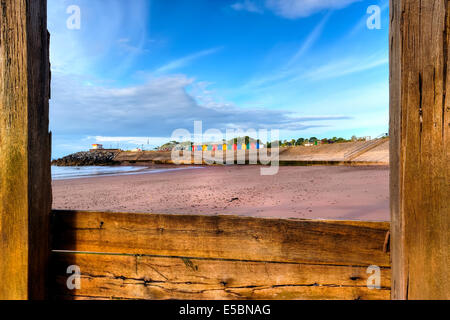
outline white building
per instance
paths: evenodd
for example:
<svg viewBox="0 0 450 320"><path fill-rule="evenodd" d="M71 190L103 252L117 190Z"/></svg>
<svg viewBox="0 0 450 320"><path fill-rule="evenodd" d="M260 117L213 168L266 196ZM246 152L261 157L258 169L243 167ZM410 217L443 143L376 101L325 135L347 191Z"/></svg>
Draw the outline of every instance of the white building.
<svg viewBox="0 0 450 320"><path fill-rule="evenodd" d="M92 144L92 149L95 150L103 149L103 145L101 144Z"/></svg>

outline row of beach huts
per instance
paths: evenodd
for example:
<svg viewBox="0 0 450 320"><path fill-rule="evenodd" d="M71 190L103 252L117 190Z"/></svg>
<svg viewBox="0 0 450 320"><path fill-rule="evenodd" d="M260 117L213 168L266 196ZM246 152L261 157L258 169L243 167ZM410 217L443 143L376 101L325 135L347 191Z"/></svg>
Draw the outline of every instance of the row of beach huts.
<svg viewBox="0 0 450 320"><path fill-rule="evenodd" d="M197 151L222 151L235 150L233 151L242 150L257 150L265 148L264 144L260 144L259 142L255 143L250 143L244 144L246 143L238 144L211 144L193 145L190 147L180 146L180 148L175 148L181 150L185 150L192 149L190 150L194 152Z"/></svg>

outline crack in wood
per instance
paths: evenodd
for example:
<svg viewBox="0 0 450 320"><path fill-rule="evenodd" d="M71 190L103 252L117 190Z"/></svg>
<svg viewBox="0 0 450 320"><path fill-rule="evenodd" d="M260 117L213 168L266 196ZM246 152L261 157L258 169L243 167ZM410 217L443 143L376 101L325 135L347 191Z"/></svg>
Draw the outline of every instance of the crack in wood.
<svg viewBox="0 0 450 320"><path fill-rule="evenodd" d="M156 280L144 278L138 278L121 276L111 275L97 275L88 273L84 273L80 275L82 279L104 279L121 280L127 285L139 285L150 286L158 284L179 285L200 285L211 286L215 285L214 283L187 281L171 281L168 279L164 281L162 280ZM267 285L252 285L230 286L226 286L227 283L222 281L216 284L224 287L207 289L195 292L199 292L211 290L220 290L243 289L248 289L261 290L273 288L294 287L319 287L342 288L367 288L367 285L346 285L330 283L323 283L321 284L316 282L310 283L303 283ZM379 290L390 290L390 287L381 286ZM61 275L61 277L65 277L65 275ZM136 281L134 282L128 282L126 281ZM162 288L161 286L157 286ZM193 292L195 291L188 291Z"/></svg>
<svg viewBox="0 0 450 320"><path fill-rule="evenodd" d="M367 268L370 264L344 264L312 262L300 262L278 261L258 260L236 259L229 258L207 257L177 256L179 255L163 255L141 254L114 253L110 252L96 252L82 251L60 250L51 250L55 253L66 254L79 254L100 255L123 256L133 256L156 258L175 258L193 260L220 261L238 262L255 263L278 264L306 265L309 266L327 266L338 267L361 268ZM380 269L385 270L391 269L391 267L382 265L381 264Z"/></svg>

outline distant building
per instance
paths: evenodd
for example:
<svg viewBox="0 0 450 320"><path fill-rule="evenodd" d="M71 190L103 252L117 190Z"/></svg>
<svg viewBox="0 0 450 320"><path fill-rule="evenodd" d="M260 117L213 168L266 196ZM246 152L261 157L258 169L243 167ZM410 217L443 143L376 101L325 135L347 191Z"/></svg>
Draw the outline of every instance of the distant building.
<svg viewBox="0 0 450 320"><path fill-rule="evenodd" d="M104 149L102 144L92 144L92 150L99 150Z"/></svg>

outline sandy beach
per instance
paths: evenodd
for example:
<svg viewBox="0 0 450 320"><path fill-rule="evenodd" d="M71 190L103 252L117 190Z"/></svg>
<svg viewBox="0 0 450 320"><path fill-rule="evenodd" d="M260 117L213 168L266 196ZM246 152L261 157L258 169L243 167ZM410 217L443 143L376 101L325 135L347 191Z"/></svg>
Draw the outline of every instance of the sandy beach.
<svg viewBox="0 0 450 320"><path fill-rule="evenodd" d="M326 166L304 167L280 167L279 174L272 176L261 176L259 166L212 166L206 167L148 174L100 177L53 181L53 209L100 210L104 211L218 215L225 214L264 217L315 219L338 219L380 221L389 221L389 193L388 186L389 168L385 166L362 167Z"/></svg>

